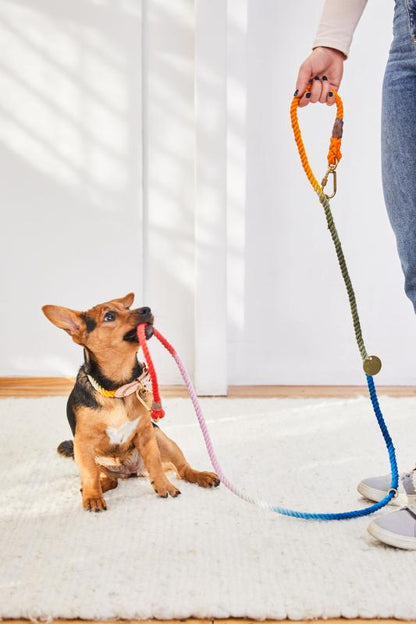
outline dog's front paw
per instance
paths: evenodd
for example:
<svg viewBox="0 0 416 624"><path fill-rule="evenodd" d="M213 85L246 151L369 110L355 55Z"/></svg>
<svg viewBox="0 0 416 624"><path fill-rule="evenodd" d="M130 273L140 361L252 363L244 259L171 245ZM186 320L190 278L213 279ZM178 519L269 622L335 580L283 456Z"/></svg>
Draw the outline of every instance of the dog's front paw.
<svg viewBox="0 0 416 624"><path fill-rule="evenodd" d="M160 497L165 498L169 496L176 497L181 494L180 490L169 481L166 479L161 482L153 482L152 484L155 491Z"/></svg>
<svg viewBox="0 0 416 624"><path fill-rule="evenodd" d="M107 510L106 500L101 496L97 495L93 495L91 496L83 496L83 505L84 509L88 511L99 512Z"/></svg>
<svg viewBox="0 0 416 624"><path fill-rule="evenodd" d="M220 486L220 480L215 473L206 471L202 471L197 473L196 478L196 483L201 487L207 488L216 487Z"/></svg>

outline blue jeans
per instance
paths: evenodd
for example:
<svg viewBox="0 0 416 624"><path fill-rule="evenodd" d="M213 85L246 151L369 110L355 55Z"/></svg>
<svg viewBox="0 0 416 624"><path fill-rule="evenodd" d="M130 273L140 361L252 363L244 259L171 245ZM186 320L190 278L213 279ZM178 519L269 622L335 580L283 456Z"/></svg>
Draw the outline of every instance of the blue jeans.
<svg viewBox="0 0 416 624"><path fill-rule="evenodd" d="M405 292L412 302L416 313L416 0L396 0L393 30L394 36L385 73L383 88L382 127L382 169L384 197L390 221L396 237L398 251L405 278Z"/></svg>

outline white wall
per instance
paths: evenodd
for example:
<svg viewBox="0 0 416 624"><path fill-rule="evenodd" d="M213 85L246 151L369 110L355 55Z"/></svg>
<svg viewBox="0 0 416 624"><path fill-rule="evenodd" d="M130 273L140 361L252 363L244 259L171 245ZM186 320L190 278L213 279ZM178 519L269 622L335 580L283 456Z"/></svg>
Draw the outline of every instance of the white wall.
<svg viewBox="0 0 416 624"><path fill-rule="evenodd" d="M188 0L169 2L162 0L143 1L143 85L144 207L144 289L143 300L152 307L160 328L168 337L175 337L176 348L182 354L186 366L192 371L194 366L194 342L193 338L194 318L194 205L195 191L194 178L195 138L194 113L194 5ZM180 378L168 357L158 357L159 380L169 383L179 382ZM153 341L152 352L162 355L163 348Z"/></svg>
<svg viewBox="0 0 416 624"><path fill-rule="evenodd" d="M46 321L38 310L44 302L82 308L135 289L139 302L153 306L161 328L172 339L203 392L223 392L226 384L359 383L363 381L343 286L321 208L302 171L291 134L288 110L299 64L308 53L323 2L271 0L131 0L59 3L52 0L0 1L0 89L0 152L2 176L2 302L0 375L73 375L80 360L79 349ZM342 89L345 106L344 157L339 167L339 192L332 205L358 299L368 351L382 356L384 366L379 383L413 384L415 326L413 309L403 293L403 281L393 238L384 209L380 177L379 135L381 79L391 37L392 3L370 1L357 30ZM319 179L323 171L334 110L316 106L299 113L311 161ZM155 346L162 383L177 383L180 377Z"/></svg>
<svg viewBox="0 0 416 624"><path fill-rule="evenodd" d="M1 205L1 375L74 375L82 354L63 332L59 332L48 323L40 310L41 304L54 303L82 309L109 298L142 288L141 61L141 19L139 2L93 2L82 0L59 2L52 0L0 0L0 135Z"/></svg>
<svg viewBox="0 0 416 624"><path fill-rule="evenodd" d="M229 283L229 383L361 383L362 373L351 324L348 303L334 252L320 206L300 166L289 122L288 107L298 68L308 51L323 2L246 1L228 3L236 17L230 24L229 68L230 90L239 92L240 110L229 116L229 131L238 147L239 171L232 171L234 186L245 190L237 211L236 232L231 221L229 236L235 238L229 254L235 253ZM379 148L381 83L391 37L393 3L370 1L356 33L350 57L346 64L342 92L345 106L344 157L338 169L339 192L332 203L335 217L356 292L368 352L379 354L385 364L378 378L381 383L414 384L416 330L413 309L403 293L403 280L393 237L384 208L381 185ZM322 178L334 111L320 106L310 107L299 114L310 160L318 178Z"/></svg>

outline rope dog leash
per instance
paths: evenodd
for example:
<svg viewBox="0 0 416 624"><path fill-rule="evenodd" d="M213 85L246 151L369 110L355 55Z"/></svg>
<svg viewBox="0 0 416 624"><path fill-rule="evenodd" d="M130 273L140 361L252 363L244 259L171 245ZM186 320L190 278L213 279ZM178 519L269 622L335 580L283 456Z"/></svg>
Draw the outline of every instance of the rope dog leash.
<svg viewBox="0 0 416 624"><path fill-rule="evenodd" d="M336 168L342 157L341 150L341 145L343 130L343 106L342 101L338 93L334 92L336 107L336 118L334 124L327 157L328 169L320 185L317 181L310 166L306 153L299 125L297 114L299 103L299 97L293 97L290 109L291 124L302 165L309 182L317 194L324 211L328 228L334 245L349 301L356 342L362 359L363 369L365 373L371 402L388 451L391 469L391 488L388 495L392 498L397 492L398 484L398 470L394 447L378 403L377 393L373 378L381 369L381 360L376 356L367 354L361 328L356 300L342 248L335 225L329 201L336 193L337 189ZM333 178L333 192L330 196L323 191L331 174Z"/></svg>
<svg viewBox="0 0 416 624"><path fill-rule="evenodd" d="M342 520L366 516L380 509L390 502L397 492L399 478L394 446L383 417L379 404L373 377L381 368L381 360L376 356L368 356L362 334L355 296L339 238L335 226L329 202L336 192L336 168L342 156L341 145L343 122L343 107L340 95L334 93L337 107L337 116L334 126L328 154L328 169L320 186L314 175L308 161L301 134L297 117L298 97L293 98L291 106L291 120L295 138L303 168L324 209L327 224L331 234L349 300L357 345L361 355L371 403L388 452L391 469L391 488L384 498L371 506L346 512L324 513L303 512L275 505L248 495L230 482L224 474L215 453L205 420L194 388L184 365L175 349L157 329L153 327L153 333L174 359L189 393L204 439L213 468L224 485L239 498L258 507L283 515L302 519L323 520ZM154 414L157 419L162 413L156 375L149 351L147 347L144 324L137 327L138 338L146 359L151 377L153 390L158 409ZM329 196L323 191L331 174L333 178L333 193Z"/></svg>
<svg viewBox="0 0 416 624"><path fill-rule="evenodd" d="M162 408L158 382L156 373L148 348L145 333L146 324L140 324L137 328L137 333L140 345L142 348L146 361L151 381L153 400L151 410L151 418L156 421L157 420L164 417L165 412Z"/></svg>
<svg viewBox="0 0 416 624"><path fill-rule="evenodd" d="M223 484L234 494L243 500L256 506L279 514L303 519L324 520L336 520L349 519L370 514L383 507L392 499L395 494L398 483L397 466L396 470L396 479L392 481L392 487L396 482L396 488L391 490L382 500L371 506L354 511L335 513L312 513L299 511L281 507L253 497L247 494L232 484L225 475L217 458L201 407L191 380L180 357L174 348L168 341L157 329L153 328L154 335L172 356L177 365L183 380L187 388L197 417L212 466ZM380 410L371 376L369 386L376 417L388 448L391 463L395 465L394 449ZM145 344L146 340L143 324L137 328L140 345ZM148 348L144 353L150 371L152 364Z"/></svg>

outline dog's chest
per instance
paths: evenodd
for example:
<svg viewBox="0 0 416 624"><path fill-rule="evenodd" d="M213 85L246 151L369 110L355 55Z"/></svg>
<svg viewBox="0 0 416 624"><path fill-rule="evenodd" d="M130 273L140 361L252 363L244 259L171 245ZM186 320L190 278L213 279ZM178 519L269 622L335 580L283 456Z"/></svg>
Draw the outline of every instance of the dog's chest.
<svg viewBox="0 0 416 624"><path fill-rule="evenodd" d="M105 436L106 442L111 446L124 446L132 440L139 425L142 417L138 409L133 409L134 405L127 399L123 399L112 403L110 408L106 409L100 424Z"/></svg>

